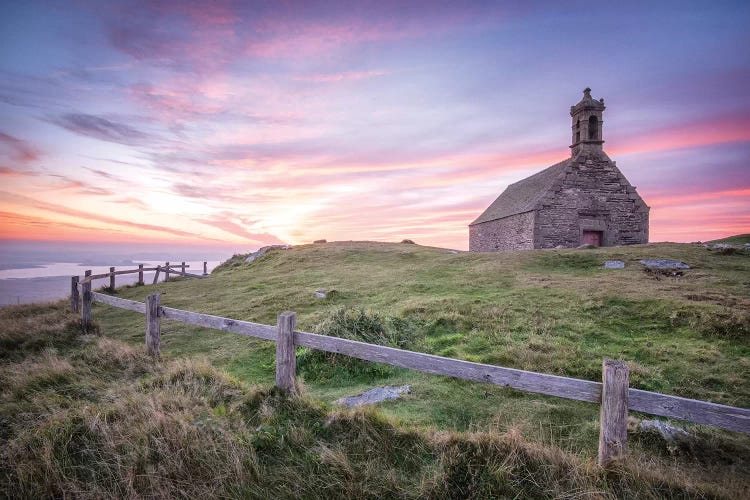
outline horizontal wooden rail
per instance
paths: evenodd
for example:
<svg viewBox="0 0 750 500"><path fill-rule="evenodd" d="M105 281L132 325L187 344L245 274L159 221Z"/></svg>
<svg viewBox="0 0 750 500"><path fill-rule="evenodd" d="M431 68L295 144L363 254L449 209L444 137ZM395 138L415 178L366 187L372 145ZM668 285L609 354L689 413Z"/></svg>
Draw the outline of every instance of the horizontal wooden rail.
<svg viewBox="0 0 750 500"><path fill-rule="evenodd" d="M519 389L526 391L584 401L597 402L601 400L601 383L496 366L376 345L345 339L303 332L295 331L295 344L310 348L343 354L365 360L378 362L438 375L443 375Z"/></svg>
<svg viewBox="0 0 750 500"><path fill-rule="evenodd" d="M164 270L164 268L169 267L170 268L170 272L173 272L173 268L183 268L182 264L169 264L169 266L161 266ZM191 266L187 264L183 267L187 268L188 268Z"/></svg>
<svg viewBox="0 0 750 500"><path fill-rule="evenodd" d="M341 354L369 361L379 362L427 373L447 376L518 389L524 391L582 401L602 403L602 383L460 360L300 331L293 331L294 345ZM750 434L750 409L740 408L630 388L627 392L627 408L634 411L684 420ZM278 339L278 327L160 306L157 313L160 318L172 320L218 330L274 341ZM146 304L90 291L93 301L146 314Z"/></svg>
<svg viewBox="0 0 750 500"><path fill-rule="evenodd" d="M201 279L205 278L207 276L202 275L184 272L178 271L170 267L170 269L169 273L172 274L177 274L179 275Z"/></svg>
<svg viewBox="0 0 750 500"><path fill-rule="evenodd" d="M223 331L275 341L277 336L276 327L261 324L198 313L167 307L160 307L160 315L165 319L173 320Z"/></svg>
<svg viewBox="0 0 750 500"><path fill-rule="evenodd" d="M750 434L750 409L728 406L714 403L630 388L628 392L628 406L630 410L699 423Z"/></svg>
<svg viewBox="0 0 750 500"><path fill-rule="evenodd" d="M86 283L96 279L101 279L109 277L113 275L118 275L131 274L138 273L144 271L154 271L158 268L155 267L151 268L147 268L130 270L126 270L111 272L95 275L91 275L79 281L80 284Z"/></svg>
<svg viewBox="0 0 750 500"><path fill-rule="evenodd" d="M125 299L101 293L91 291L92 301L102 303L116 307L133 311L138 312L142 314L146 314L146 303Z"/></svg>

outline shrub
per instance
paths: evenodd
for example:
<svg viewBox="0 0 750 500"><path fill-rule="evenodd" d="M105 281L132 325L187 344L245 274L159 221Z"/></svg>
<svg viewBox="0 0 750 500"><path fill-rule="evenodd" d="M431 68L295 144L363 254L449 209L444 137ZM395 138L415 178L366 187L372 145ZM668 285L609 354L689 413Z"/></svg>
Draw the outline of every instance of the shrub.
<svg viewBox="0 0 750 500"><path fill-rule="evenodd" d="M419 344L416 324L410 320L385 316L362 308L342 307L335 310L314 328L315 333L373 344L403 349L413 349ZM363 361L349 356L321 351L304 349L297 357L297 365L302 375L314 379L328 379L340 376L384 376L391 375L394 369L388 365Z"/></svg>

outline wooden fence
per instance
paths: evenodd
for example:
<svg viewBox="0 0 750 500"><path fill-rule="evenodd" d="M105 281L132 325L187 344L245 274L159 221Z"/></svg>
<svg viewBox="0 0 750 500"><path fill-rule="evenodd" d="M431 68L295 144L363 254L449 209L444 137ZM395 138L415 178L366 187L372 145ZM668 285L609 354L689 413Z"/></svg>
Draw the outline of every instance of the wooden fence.
<svg viewBox="0 0 750 500"><path fill-rule="evenodd" d="M207 261L203 262L203 275L187 273L185 270L190 267L184 261L179 264L171 264L167 261L164 266L160 266L145 268L143 264L139 264L137 269L133 269L116 271L116 267L110 267L110 272L96 275L92 275L90 270L85 271L83 280L78 276L71 277L71 310L74 312L79 312L79 293L78 288L81 284L81 296L91 292L91 282L96 279L101 279L109 277L109 286L107 287L110 291L114 291L116 287L115 277L119 275L138 273L137 285L144 285L144 272L156 271L152 284L156 284L160 273L164 271L165 281L169 280L170 274L176 274L182 276L202 279L208 276L207 267ZM90 322L90 310L89 312L89 321L83 321L86 323ZM86 300L84 300L84 310L86 306Z"/></svg>
<svg viewBox="0 0 750 500"><path fill-rule="evenodd" d="M145 303L120 298L90 291L83 296L82 325L86 330L91 322L91 301L146 314L146 348L149 355L160 356L160 320L165 319L255 337L276 342L276 385L288 393L295 392L296 360L296 345L433 374L442 375L518 389L523 391L600 404L600 433L598 462L604 467L622 459L627 451L627 418L629 410L698 423L750 434L750 410L630 388L628 367L625 361L603 360L602 383L460 360L294 330L297 318L293 311L279 314L276 326L272 326L161 306L159 293L148 295Z"/></svg>

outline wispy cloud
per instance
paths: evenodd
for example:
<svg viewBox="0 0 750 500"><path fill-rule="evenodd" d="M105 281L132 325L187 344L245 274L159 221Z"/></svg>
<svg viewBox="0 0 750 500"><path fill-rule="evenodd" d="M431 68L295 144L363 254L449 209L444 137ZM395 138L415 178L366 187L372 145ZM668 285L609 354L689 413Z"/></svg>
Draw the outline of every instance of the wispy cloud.
<svg viewBox="0 0 750 500"><path fill-rule="evenodd" d="M391 71L383 70L369 70L367 71L349 71L334 73L323 73L297 76L293 77L294 80L318 83L330 83L348 81L360 80L383 76L391 74Z"/></svg>
<svg viewBox="0 0 750 500"><path fill-rule="evenodd" d="M0 191L0 199L14 202L20 205L50 212L54 216L55 214L62 215L71 216L83 221L95 221L110 224L124 228L143 230L149 231L192 239L196 239L199 235L193 232L186 231L162 225L157 225L145 223L141 223L86 211L78 210L61 205L37 200L26 196L9 193L4 191Z"/></svg>
<svg viewBox="0 0 750 500"><path fill-rule="evenodd" d="M195 221L205 225L218 228L230 234L241 237L251 244L256 245L263 245L280 244L285 243L277 237L269 233L257 233L248 230L241 219L228 212L224 212L215 216L204 218L194 218Z"/></svg>
<svg viewBox="0 0 750 500"><path fill-rule="evenodd" d="M30 174L30 165L37 161L41 157L41 152L27 142L11 135L0 132L0 176L21 176Z"/></svg>
<svg viewBox="0 0 750 500"><path fill-rule="evenodd" d="M129 125L111 120L101 116L79 113L69 113L57 117L51 118L49 121L79 135L90 137L105 141L127 145L139 145L151 142L152 138L147 134Z"/></svg>

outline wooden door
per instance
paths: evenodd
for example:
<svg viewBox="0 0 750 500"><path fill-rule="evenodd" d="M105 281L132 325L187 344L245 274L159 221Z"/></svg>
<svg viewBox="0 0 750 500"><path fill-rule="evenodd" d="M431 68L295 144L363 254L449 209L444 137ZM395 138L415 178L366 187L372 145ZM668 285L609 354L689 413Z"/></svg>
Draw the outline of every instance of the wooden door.
<svg viewBox="0 0 750 500"><path fill-rule="evenodd" d="M603 231L583 231L582 244L587 245L585 244L592 245L598 247L602 245L602 239Z"/></svg>

